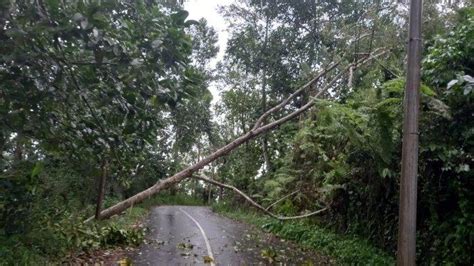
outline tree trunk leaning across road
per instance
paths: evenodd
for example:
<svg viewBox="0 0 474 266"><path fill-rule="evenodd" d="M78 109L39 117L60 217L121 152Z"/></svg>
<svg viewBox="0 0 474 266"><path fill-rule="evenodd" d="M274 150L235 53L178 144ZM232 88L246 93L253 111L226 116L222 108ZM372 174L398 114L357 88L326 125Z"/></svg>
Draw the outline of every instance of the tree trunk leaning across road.
<svg viewBox="0 0 474 266"><path fill-rule="evenodd" d="M100 215L100 219L106 219L112 216L120 213L133 205L139 203L155 194L180 182L205 166L219 158L226 155L242 144L264 133L269 131L290 120L298 116L313 106L319 96L330 88L339 80L341 76L347 72L349 68L354 66L354 64L350 64L342 70L306 104L300 108L268 124L262 124L265 118L282 108L305 89L335 68L340 63L336 63L324 70L313 79L301 87L279 104L265 112L257 121L252 129L246 133L235 139L231 142L215 151L208 156L202 159L196 163L170 177L158 181L155 185L102 211ZM358 62L358 67L372 59L382 55L386 52L379 50L367 56L364 60ZM88 222L94 219L93 216L84 221Z"/></svg>

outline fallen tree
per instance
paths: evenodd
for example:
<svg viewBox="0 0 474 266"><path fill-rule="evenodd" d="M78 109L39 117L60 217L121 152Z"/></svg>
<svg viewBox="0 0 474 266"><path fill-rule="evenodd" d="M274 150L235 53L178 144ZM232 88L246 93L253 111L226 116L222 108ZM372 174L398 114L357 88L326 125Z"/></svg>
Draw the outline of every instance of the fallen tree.
<svg viewBox="0 0 474 266"><path fill-rule="evenodd" d="M321 209L308 213L296 216L281 216L270 212L268 207L266 208L262 206L256 202L242 191L233 186L216 181L203 176L197 175L192 175L192 179L193 178L204 181L217 186L231 190L235 192L241 196L247 201L254 207L259 210L268 215L279 220L288 220L299 219L309 217L323 212L329 209L327 206Z"/></svg>
<svg viewBox="0 0 474 266"><path fill-rule="evenodd" d="M290 120L298 116L312 107L316 103L316 99L326 92L347 72L352 68L359 67L370 61L371 59L376 58L386 53L384 49L378 49L373 52L366 55L356 62L349 64L343 68L322 88L304 105L297 109L272 122L265 124L262 123L268 120L266 118L283 108L293 99L299 95L305 90L325 76L341 64L341 60L335 63L323 70L307 83L300 87L293 93L277 105L267 111L258 118L253 128L249 131L220 148L201 160L170 177L160 180L152 186L147 189L136 194L102 211L97 219L106 219L112 216L120 213L132 206L139 203L155 194L176 184L187 178L210 163L221 157L226 155L230 152L244 143L264 133L269 131ZM94 220L93 216L84 221L87 222Z"/></svg>

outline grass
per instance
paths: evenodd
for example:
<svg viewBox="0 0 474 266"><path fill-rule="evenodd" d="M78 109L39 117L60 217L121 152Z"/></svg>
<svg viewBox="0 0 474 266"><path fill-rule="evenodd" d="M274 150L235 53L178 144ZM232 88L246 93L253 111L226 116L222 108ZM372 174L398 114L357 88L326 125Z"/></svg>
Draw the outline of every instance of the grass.
<svg viewBox="0 0 474 266"><path fill-rule="evenodd" d="M263 215L259 213L251 212L247 210L240 209L224 203L213 205L213 210L230 218L242 221L259 226L266 231L274 234L284 239L295 241L305 247L311 248L322 254L330 257L336 260L336 265L395 265L395 260L391 255L379 249L372 246L368 241L349 235L340 235L311 222L311 220L307 219L288 221L283 222Z"/></svg>

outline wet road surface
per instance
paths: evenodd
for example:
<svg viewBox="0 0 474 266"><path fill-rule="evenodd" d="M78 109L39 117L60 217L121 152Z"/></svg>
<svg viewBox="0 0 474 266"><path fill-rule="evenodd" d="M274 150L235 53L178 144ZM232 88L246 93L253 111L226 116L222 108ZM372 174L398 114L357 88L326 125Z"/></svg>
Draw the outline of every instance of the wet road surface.
<svg viewBox="0 0 474 266"><path fill-rule="evenodd" d="M272 264L309 265L329 265L329 260L312 251L304 250L290 242L279 239L252 226L226 218L212 212L208 207L176 206L160 206L152 209L147 222L149 230L146 243L141 246L131 257L133 265L260 265Z"/></svg>

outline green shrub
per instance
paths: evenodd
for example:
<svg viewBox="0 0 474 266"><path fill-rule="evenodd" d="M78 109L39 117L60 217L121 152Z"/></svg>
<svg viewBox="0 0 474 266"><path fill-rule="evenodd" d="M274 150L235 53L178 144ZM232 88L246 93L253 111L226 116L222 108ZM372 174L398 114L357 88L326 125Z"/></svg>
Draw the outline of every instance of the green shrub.
<svg viewBox="0 0 474 266"><path fill-rule="evenodd" d="M142 229L138 228L125 229L121 228L115 224L110 225L105 227L100 228L98 233L99 237L100 245L102 247L119 246L117 245L130 246L136 246L140 244L143 240L146 232Z"/></svg>
<svg viewBox="0 0 474 266"><path fill-rule="evenodd" d="M323 228L307 219L295 221L279 221L253 212L245 211L229 204L225 203L213 204L213 210L232 218L245 221L259 226L266 231L274 234L285 239L292 240L316 251L334 258L338 264L351 265L393 265L395 262L393 257L381 250L371 245L368 241L349 235L340 235L328 229Z"/></svg>

